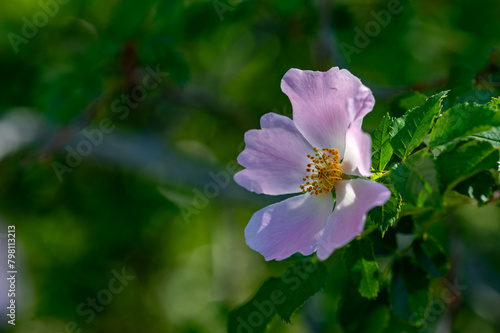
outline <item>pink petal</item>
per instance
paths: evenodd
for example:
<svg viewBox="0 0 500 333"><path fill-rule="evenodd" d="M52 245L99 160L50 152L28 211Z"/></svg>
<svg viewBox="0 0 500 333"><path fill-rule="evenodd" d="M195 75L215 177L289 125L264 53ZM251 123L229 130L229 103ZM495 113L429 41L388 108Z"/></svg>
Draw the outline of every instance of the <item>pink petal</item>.
<svg viewBox="0 0 500 333"><path fill-rule="evenodd" d="M323 148L337 148L343 158L345 147L346 130L353 121L361 122L363 117L373 108L374 99L370 90L362 84L360 80L347 71L335 67L326 72L304 71L297 69L290 69L284 76L281 83L282 90L290 99L293 109L293 118L297 127L304 136L314 147Z"/></svg>
<svg viewBox="0 0 500 333"><path fill-rule="evenodd" d="M371 150L372 144L370 135L364 132L357 123L352 123L347 131L346 140L346 150L343 161L341 165L345 174L350 175L354 175L366 177L372 176L371 167Z"/></svg>
<svg viewBox="0 0 500 333"><path fill-rule="evenodd" d="M317 255L320 260L326 260L335 249L343 247L363 231L366 219L367 212L376 206L381 206L390 198L390 191L383 185L376 182L360 179L353 180L339 181L336 185L336 196L337 204L329 218L323 235L319 242L317 251Z"/></svg>
<svg viewBox="0 0 500 333"><path fill-rule="evenodd" d="M234 177L235 181L240 185L253 192L271 195L277 195L302 192L299 186L304 183L303 179L305 175L306 165L311 162L306 156L313 153L312 148L295 126L291 119L274 113L269 113L261 117L261 124L262 130L251 130L245 133L245 148L238 157L238 163L247 169L238 172Z"/></svg>
<svg viewBox="0 0 500 333"><path fill-rule="evenodd" d="M253 215L245 230L245 235L246 241L249 246L263 255L266 260L282 260L298 252L304 255L310 255L315 251L328 217L331 213L334 203L333 197L330 195L320 196L305 194L296 196L266 207L260 210Z"/></svg>
<svg viewBox="0 0 500 333"><path fill-rule="evenodd" d="M353 122L357 122L361 127L362 120L368 113L372 111L375 104L375 100L373 95L371 91L368 87L364 86L359 79L353 76L357 80L358 80L360 85L358 90L354 98L348 98L348 108L352 121ZM346 69L345 71L350 74Z"/></svg>

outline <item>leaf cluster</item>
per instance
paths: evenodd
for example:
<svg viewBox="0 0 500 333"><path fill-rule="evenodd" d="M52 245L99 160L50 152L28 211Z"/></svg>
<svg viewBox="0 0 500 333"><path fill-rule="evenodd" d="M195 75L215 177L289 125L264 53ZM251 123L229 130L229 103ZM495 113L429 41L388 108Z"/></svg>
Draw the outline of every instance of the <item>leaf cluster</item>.
<svg viewBox="0 0 500 333"><path fill-rule="evenodd" d="M461 205L472 203L484 205L493 200L495 191L499 188L499 176L500 120L499 99L493 99L490 103L483 105L472 103L457 104L446 109L443 105L448 92L444 91L427 97L421 94L406 94L399 104L407 106L417 104L399 117L393 117L387 112L372 135L373 154L372 158L373 180L385 184L392 192L387 203L370 211L364 233L346 246L342 257L349 279L342 293L339 314L341 327L347 332L384 332L392 317L413 326L421 327L427 323L431 301L431 286L436 279L445 284L450 266L446 252L439 240L428 234L429 228L452 210ZM296 271L305 261L299 261L280 278L271 278L265 282L253 298L247 303L231 313L228 332L237 332L243 323L254 321L255 325L246 327L257 332L264 332L275 314L288 323L291 316L305 301L324 287L329 278L326 267L320 263L310 263L316 270L304 279ZM290 274L295 274L297 289L287 288L284 282ZM271 301L276 290L283 295L284 305ZM400 234L410 238L409 242L400 242ZM270 316L264 317L265 308L261 304L266 304Z"/></svg>

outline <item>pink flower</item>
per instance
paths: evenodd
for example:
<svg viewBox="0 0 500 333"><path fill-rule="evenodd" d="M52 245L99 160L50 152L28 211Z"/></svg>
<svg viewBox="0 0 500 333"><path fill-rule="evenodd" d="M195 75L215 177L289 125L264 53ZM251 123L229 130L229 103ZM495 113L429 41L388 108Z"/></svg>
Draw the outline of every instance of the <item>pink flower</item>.
<svg viewBox="0 0 500 333"><path fill-rule="evenodd" d="M282 260L298 252L304 255L310 255L316 251L319 259L324 260L336 249L344 246L363 231L367 212L374 207L382 205L390 198L390 191L379 183L359 178L352 179L348 176L371 177L371 137L361 129L363 117L372 110L375 101L371 91L348 71L335 67L326 72L318 72L290 69L282 79L281 89L290 99L293 109L293 119L273 113L264 114L261 119L261 130L251 130L245 133L246 148L238 157L238 162L246 168L233 176L236 182L250 191L272 195L280 195L300 192L304 193L266 207L256 212L252 217L245 230L246 241L249 246L263 255L266 260Z"/></svg>

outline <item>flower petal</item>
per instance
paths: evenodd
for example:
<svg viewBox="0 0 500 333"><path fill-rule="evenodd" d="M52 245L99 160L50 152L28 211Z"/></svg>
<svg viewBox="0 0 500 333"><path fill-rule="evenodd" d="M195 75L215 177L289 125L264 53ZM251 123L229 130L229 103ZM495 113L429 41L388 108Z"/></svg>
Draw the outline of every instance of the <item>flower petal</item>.
<svg viewBox="0 0 500 333"><path fill-rule="evenodd" d="M291 119L274 113L269 113L261 117L261 124L262 130L251 130L245 133L245 148L238 157L238 163L247 169L238 172L234 177L235 181L240 185L253 192L274 195L288 194L302 192L299 186L304 183L306 165L311 162L306 155L313 152L312 148L295 126Z"/></svg>
<svg viewBox="0 0 500 333"><path fill-rule="evenodd" d="M282 260L298 252L304 255L310 255L316 250L317 244L321 236L327 220L333 208L334 201L332 195L320 196L306 194L296 196L266 207L256 212L252 217L245 230L245 235L246 241L249 246L263 255L266 260Z"/></svg>
<svg viewBox="0 0 500 333"><path fill-rule="evenodd" d="M371 170L372 157L371 152L372 144L370 135L362 131L356 122L351 124L351 125L347 131L346 138L346 151L344 155L344 159L341 165L345 174L367 177L373 176Z"/></svg>
<svg viewBox="0 0 500 333"><path fill-rule="evenodd" d="M339 181L336 185L336 196L337 204L329 218L323 235L319 242L317 251L317 255L320 260L325 260L336 249L344 246L362 232L365 224L367 212L376 206L381 206L390 198L390 190L383 185L376 182L360 179L353 180Z"/></svg>
<svg viewBox="0 0 500 333"><path fill-rule="evenodd" d="M335 67L326 72L310 71L304 71L297 69L290 69L284 76L281 83L282 90L290 99L293 109L293 118L296 126L304 136L314 147L323 148L337 148L343 158L345 147L346 132L350 124L358 119L361 123L363 117L373 108L374 99L370 90L362 84L360 80L346 70Z"/></svg>
<svg viewBox="0 0 500 333"><path fill-rule="evenodd" d="M375 104L375 100L373 95L370 89L362 84L358 79L360 85L358 90L356 94L353 98L348 98L348 110L351 117L351 122L357 122L361 127L362 120L364 116L371 112Z"/></svg>

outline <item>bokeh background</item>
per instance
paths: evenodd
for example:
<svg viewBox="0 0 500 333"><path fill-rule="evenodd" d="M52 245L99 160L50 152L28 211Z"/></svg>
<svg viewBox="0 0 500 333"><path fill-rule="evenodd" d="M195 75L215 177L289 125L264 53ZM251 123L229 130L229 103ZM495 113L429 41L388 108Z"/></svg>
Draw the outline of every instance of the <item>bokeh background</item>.
<svg viewBox="0 0 500 333"><path fill-rule="evenodd" d="M0 264L0 331L48 333L71 332L225 332L228 312L249 299L267 277L282 274L289 263L268 262L245 245L243 229L254 211L278 199L249 193L227 178L234 172L237 154L243 149L243 132L259 127L259 118L269 111L291 116L291 105L280 89L280 79L289 68L326 70L333 66L347 68L373 90L377 101L374 111L365 118L364 129L370 133L386 111L399 116L406 109L392 97L415 89L426 94L452 88L449 99L485 103L499 92L500 2L493 0L400 0L326 0L208 1L204 0L84 1L19 0L0 3L0 242L2 258ZM482 207L471 204L436 224L430 232L442 242L452 261L452 272L464 288L461 297L443 307L437 306L426 330L416 330L392 317L387 332L466 332L500 332L500 209L497 203ZM326 262L332 274L326 290L313 298L292 319L293 326L274 320L269 332L342 332L346 322L363 320L352 313L337 312L348 277L338 251ZM5 322L5 260L7 224L17 226L17 319L15 328ZM102 134L74 167L58 169L91 131L98 130L103 121L114 129ZM117 271L132 276L118 293L106 292ZM140 90L146 77L156 70L162 72L157 87ZM107 300L89 315L88 297ZM123 95L145 92L128 102Z"/></svg>

